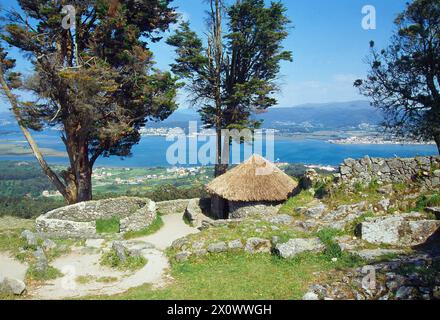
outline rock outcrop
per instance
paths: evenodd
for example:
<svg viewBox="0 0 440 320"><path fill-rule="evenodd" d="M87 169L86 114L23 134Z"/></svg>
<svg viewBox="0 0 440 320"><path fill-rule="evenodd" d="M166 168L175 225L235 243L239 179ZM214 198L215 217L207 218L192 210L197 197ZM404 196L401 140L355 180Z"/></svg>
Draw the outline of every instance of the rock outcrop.
<svg viewBox="0 0 440 320"><path fill-rule="evenodd" d="M440 221L436 220L428 220L424 219L422 214L416 212L390 216L368 218L363 222L361 224L360 230L362 239L368 242L376 244L386 244L398 246L415 246L423 243L436 232L437 232L440 227Z"/></svg>
<svg viewBox="0 0 440 320"><path fill-rule="evenodd" d="M322 252L325 248L324 244L317 238L307 238L303 239L299 238L297 239L290 239L288 242L276 245L275 249L275 253L279 255L280 257L285 258L290 258L295 256L298 254L305 252Z"/></svg>
<svg viewBox="0 0 440 320"><path fill-rule="evenodd" d="M410 181L416 181L428 188L440 187L440 156L407 158L371 158L367 156L361 159L345 159L339 168L339 177L341 181L351 184L357 183L368 184L373 181L385 184L390 183L402 183Z"/></svg>

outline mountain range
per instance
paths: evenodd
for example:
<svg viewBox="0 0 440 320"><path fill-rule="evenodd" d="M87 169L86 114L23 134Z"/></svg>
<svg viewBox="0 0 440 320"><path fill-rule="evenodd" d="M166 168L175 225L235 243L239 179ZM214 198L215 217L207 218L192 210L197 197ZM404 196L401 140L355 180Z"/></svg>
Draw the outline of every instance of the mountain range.
<svg viewBox="0 0 440 320"><path fill-rule="evenodd" d="M256 119L263 120L263 128L272 128L282 131L310 132L320 130L349 130L358 129L364 126L373 125L377 125L381 122L383 118L380 112L372 107L368 101L352 101L348 102L318 103L305 104L292 107L273 107L262 113L252 116ZM177 127L188 128L188 121L200 121L200 117L196 110L192 109L180 109L175 112L167 119L161 122L150 122L147 127ZM2 112L0 115L0 132L13 131L19 131L11 112Z"/></svg>
<svg viewBox="0 0 440 320"><path fill-rule="evenodd" d="M342 102L324 103L312 103L288 107L273 107L262 113L252 116L256 119L263 120L263 128L271 128L278 129L282 131L289 130L304 131L327 130L334 130L355 129L367 124L370 125L378 125L383 119L381 112L372 107L368 101L359 101ZM168 119L163 122L154 124L153 126L184 127L188 127L188 121L199 121L200 117L194 109L183 109L175 111Z"/></svg>

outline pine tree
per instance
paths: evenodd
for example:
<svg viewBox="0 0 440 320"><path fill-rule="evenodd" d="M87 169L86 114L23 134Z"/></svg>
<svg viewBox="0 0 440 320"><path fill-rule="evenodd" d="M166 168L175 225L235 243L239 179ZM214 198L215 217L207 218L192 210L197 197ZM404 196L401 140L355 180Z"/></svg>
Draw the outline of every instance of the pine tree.
<svg viewBox="0 0 440 320"><path fill-rule="evenodd" d="M193 104L199 106L199 112L206 127L216 129L217 138L216 177L227 170L229 139L222 144L221 129L255 129L262 125L260 121L254 119L250 116L263 111L277 103L273 95L277 90L276 80L280 70L280 61L292 61L291 51L283 51L282 41L288 36L287 28L290 22L285 13L286 9L281 3L273 2L267 8L262 0L248 0L238 1L227 9L222 0L209 0L210 8L208 15L208 34L205 47L201 38L190 28L189 23L183 23L173 36L166 41L176 48L177 58L171 69L174 73L187 80L187 87L193 98ZM226 32L221 31L226 24Z"/></svg>
<svg viewBox="0 0 440 320"><path fill-rule="evenodd" d="M388 47L379 51L375 49L374 42L370 42L371 50L371 55L368 59L370 70L366 79L356 81L354 85L359 88L361 93L372 99L372 105L382 110L385 115L384 127L387 131L399 136L408 137L419 140L435 140L440 154L440 0L416 0L406 6L408 7L395 19L396 31Z"/></svg>
<svg viewBox="0 0 440 320"><path fill-rule="evenodd" d="M34 73L23 81L22 89L29 90L38 98L34 101L19 102L19 114L21 123L30 129L43 130L50 126L60 128L61 136L69 158L69 168L63 172L55 185L69 203L90 200L92 196L91 174L94 163L101 156L129 156L133 145L140 141L140 129L150 120L164 120L176 109L175 98L178 85L175 78L168 72L162 72L154 68L153 55L147 43L160 41L160 32L166 31L171 23L176 22L176 14L170 4L170 0L130 0L126 1L110 0L80 0L68 2L74 7L74 18L69 29L64 27L62 21L68 20L63 12L63 1L43 0L18 0L22 13L15 11L8 12L2 34L3 41L23 51L33 64Z"/></svg>

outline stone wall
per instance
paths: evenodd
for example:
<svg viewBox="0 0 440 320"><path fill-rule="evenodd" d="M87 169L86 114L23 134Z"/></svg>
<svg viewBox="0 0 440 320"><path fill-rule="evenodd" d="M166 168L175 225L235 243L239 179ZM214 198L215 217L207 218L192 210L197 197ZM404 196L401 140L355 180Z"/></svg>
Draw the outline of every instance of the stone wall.
<svg viewBox="0 0 440 320"><path fill-rule="evenodd" d="M352 184L356 183L367 184L373 181L384 183L402 183L410 181L417 181L429 188L440 186L440 156L433 156L409 158L371 158L367 156L361 159L345 159L339 168L339 172L338 176L340 181Z"/></svg>
<svg viewBox="0 0 440 320"><path fill-rule="evenodd" d="M52 238L78 238L85 239L102 237L96 231L96 220L101 219L108 219L115 217L120 218L120 232L134 231L143 229L150 225L156 216L156 206L154 202L149 199L143 198L119 197L121 198L82 202L56 209L39 216L36 220L36 230L41 235Z"/></svg>
<svg viewBox="0 0 440 320"><path fill-rule="evenodd" d="M164 215L176 213L184 213L186 208L187 208L188 204L192 199L179 199L177 200L172 200L166 201L156 202L156 207L158 212Z"/></svg>
<svg viewBox="0 0 440 320"><path fill-rule="evenodd" d="M261 202L246 202L228 201L229 209L229 218L235 219L238 218L243 218L251 216L265 215L269 215L276 214L279 210L282 204L270 202L265 203Z"/></svg>

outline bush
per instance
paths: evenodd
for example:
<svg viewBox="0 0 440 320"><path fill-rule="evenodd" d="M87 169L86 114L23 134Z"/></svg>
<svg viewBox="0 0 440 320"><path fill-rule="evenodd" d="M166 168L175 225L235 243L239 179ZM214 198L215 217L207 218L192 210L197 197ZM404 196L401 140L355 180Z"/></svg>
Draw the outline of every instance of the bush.
<svg viewBox="0 0 440 320"><path fill-rule="evenodd" d="M13 216L27 219L34 218L49 211L66 205L63 199L51 198L39 198L35 199L24 197L0 197L0 216Z"/></svg>
<svg viewBox="0 0 440 320"><path fill-rule="evenodd" d="M140 269L147 264L148 260L141 256L128 256L125 261L121 261L117 255L115 250L112 249L108 252L104 253L101 258L100 263L101 265L110 267L118 269L122 271L135 271Z"/></svg>

